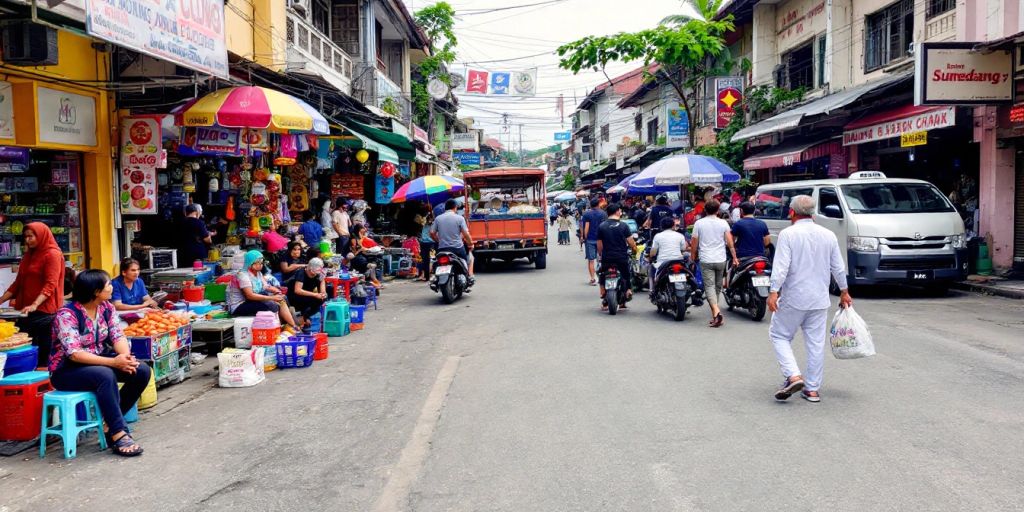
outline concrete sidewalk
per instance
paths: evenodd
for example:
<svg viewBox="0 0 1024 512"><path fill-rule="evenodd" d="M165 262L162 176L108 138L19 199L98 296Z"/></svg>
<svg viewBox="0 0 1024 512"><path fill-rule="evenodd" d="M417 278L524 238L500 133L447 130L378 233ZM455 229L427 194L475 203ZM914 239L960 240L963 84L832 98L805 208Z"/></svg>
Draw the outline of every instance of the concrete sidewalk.
<svg viewBox="0 0 1024 512"><path fill-rule="evenodd" d="M990 276L970 275L966 281L959 282L954 284L954 288L984 294L1016 299L1024 299L1024 280L1014 279L1010 279L994 276Z"/></svg>

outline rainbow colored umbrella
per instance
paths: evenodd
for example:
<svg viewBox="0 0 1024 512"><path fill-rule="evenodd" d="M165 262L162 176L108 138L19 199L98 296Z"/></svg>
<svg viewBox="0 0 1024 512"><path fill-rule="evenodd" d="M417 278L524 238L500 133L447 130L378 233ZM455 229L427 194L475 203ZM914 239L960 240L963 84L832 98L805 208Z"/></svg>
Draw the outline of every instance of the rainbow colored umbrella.
<svg viewBox="0 0 1024 512"><path fill-rule="evenodd" d="M415 179L401 186L392 197L391 203L400 203L412 200L425 201L432 203L445 199L464 190L464 183L456 178L445 176L432 175Z"/></svg>
<svg viewBox="0 0 1024 512"><path fill-rule="evenodd" d="M217 126L229 128L240 128L263 129L277 133L303 133L330 134L327 120L311 106L299 98L271 89L255 86L243 86L218 90L200 98L193 99L172 110L176 125L190 127L204 127Z"/></svg>

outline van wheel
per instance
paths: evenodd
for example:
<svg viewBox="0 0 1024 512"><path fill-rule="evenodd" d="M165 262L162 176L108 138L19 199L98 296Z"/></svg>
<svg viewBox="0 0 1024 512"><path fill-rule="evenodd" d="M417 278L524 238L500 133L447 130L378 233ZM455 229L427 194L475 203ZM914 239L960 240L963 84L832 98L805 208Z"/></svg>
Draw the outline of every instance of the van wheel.
<svg viewBox="0 0 1024 512"><path fill-rule="evenodd" d="M546 268L546 252L537 252L534 259L535 269L541 270Z"/></svg>

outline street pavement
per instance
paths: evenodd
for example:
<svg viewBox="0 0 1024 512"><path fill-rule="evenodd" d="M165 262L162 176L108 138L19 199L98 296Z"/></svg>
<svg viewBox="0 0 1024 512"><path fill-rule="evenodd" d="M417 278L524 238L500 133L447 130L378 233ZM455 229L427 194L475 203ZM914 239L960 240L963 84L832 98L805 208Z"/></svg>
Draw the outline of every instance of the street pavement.
<svg viewBox="0 0 1024 512"><path fill-rule="evenodd" d="M855 296L855 307L873 330L878 356L843 362L828 356L821 403L775 402L771 395L781 380L767 336L768 320L753 323L744 313L726 313L725 327L710 330L706 306L677 324L639 296L617 317L602 314L577 246L552 246L547 270L538 271L523 263L480 273L475 291L448 307L422 283L395 283L381 294L381 310L367 312L367 329L332 341L330 358L307 369L274 371L255 389L216 389L211 359L187 382L160 390L161 404L144 414L135 432L146 453L138 459L119 459L86 442L77 459L64 461L53 446L41 462L33 451L0 460L0 512L66 510L175 510L499 511L1024 510L1024 335L1024 302L956 292L947 297L918 297L914 291L887 289Z"/></svg>

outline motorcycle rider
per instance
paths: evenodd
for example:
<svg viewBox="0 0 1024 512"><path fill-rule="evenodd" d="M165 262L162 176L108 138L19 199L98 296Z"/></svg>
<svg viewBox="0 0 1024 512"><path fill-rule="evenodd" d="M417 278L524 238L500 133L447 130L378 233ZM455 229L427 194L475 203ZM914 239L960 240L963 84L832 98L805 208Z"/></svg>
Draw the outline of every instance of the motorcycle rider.
<svg viewBox="0 0 1024 512"><path fill-rule="evenodd" d="M469 231L467 223L464 217L456 213L458 203L453 199L448 199L445 204L445 212L435 218L430 231L430 235L438 245L437 252L448 251L458 256L467 262L469 275L468 280L471 286L475 281L473 261L468 252L473 245L473 241Z"/></svg>
<svg viewBox="0 0 1024 512"><path fill-rule="evenodd" d="M736 255L742 264L748 258L766 256L767 248L772 244L769 229L765 222L754 217L755 208L753 203L744 202L739 205L742 215L741 219L734 224L731 230L734 240ZM727 282L731 282L731 274L734 267L730 266L730 275Z"/></svg>
<svg viewBox="0 0 1024 512"><path fill-rule="evenodd" d="M688 252L688 244L685 236L676 230L677 220L671 217L662 217L660 227L661 231L654 236L649 254L649 259L652 263L653 269L649 276L650 288L650 294L655 294L656 278L662 265L668 261L683 260L684 254Z"/></svg>
<svg viewBox="0 0 1024 512"><path fill-rule="evenodd" d="M659 229L661 225L661 219L666 217L671 218L673 217L674 213L671 207L670 207L667 195L661 194L656 199L656 204L652 207L646 222L642 225L646 229Z"/></svg>
<svg viewBox="0 0 1024 512"><path fill-rule="evenodd" d="M615 267L618 271L621 280L627 283L631 282L630 269L630 255L636 251L636 244L632 236L629 226L621 221L622 208L615 202L606 207L608 218L598 226L597 245L597 251L600 258L602 270L608 268ZM602 301L602 309L607 308L605 281L605 275L602 271L599 276L599 288ZM627 300L631 299L632 292L627 290ZM625 303L619 307L625 309Z"/></svg>

